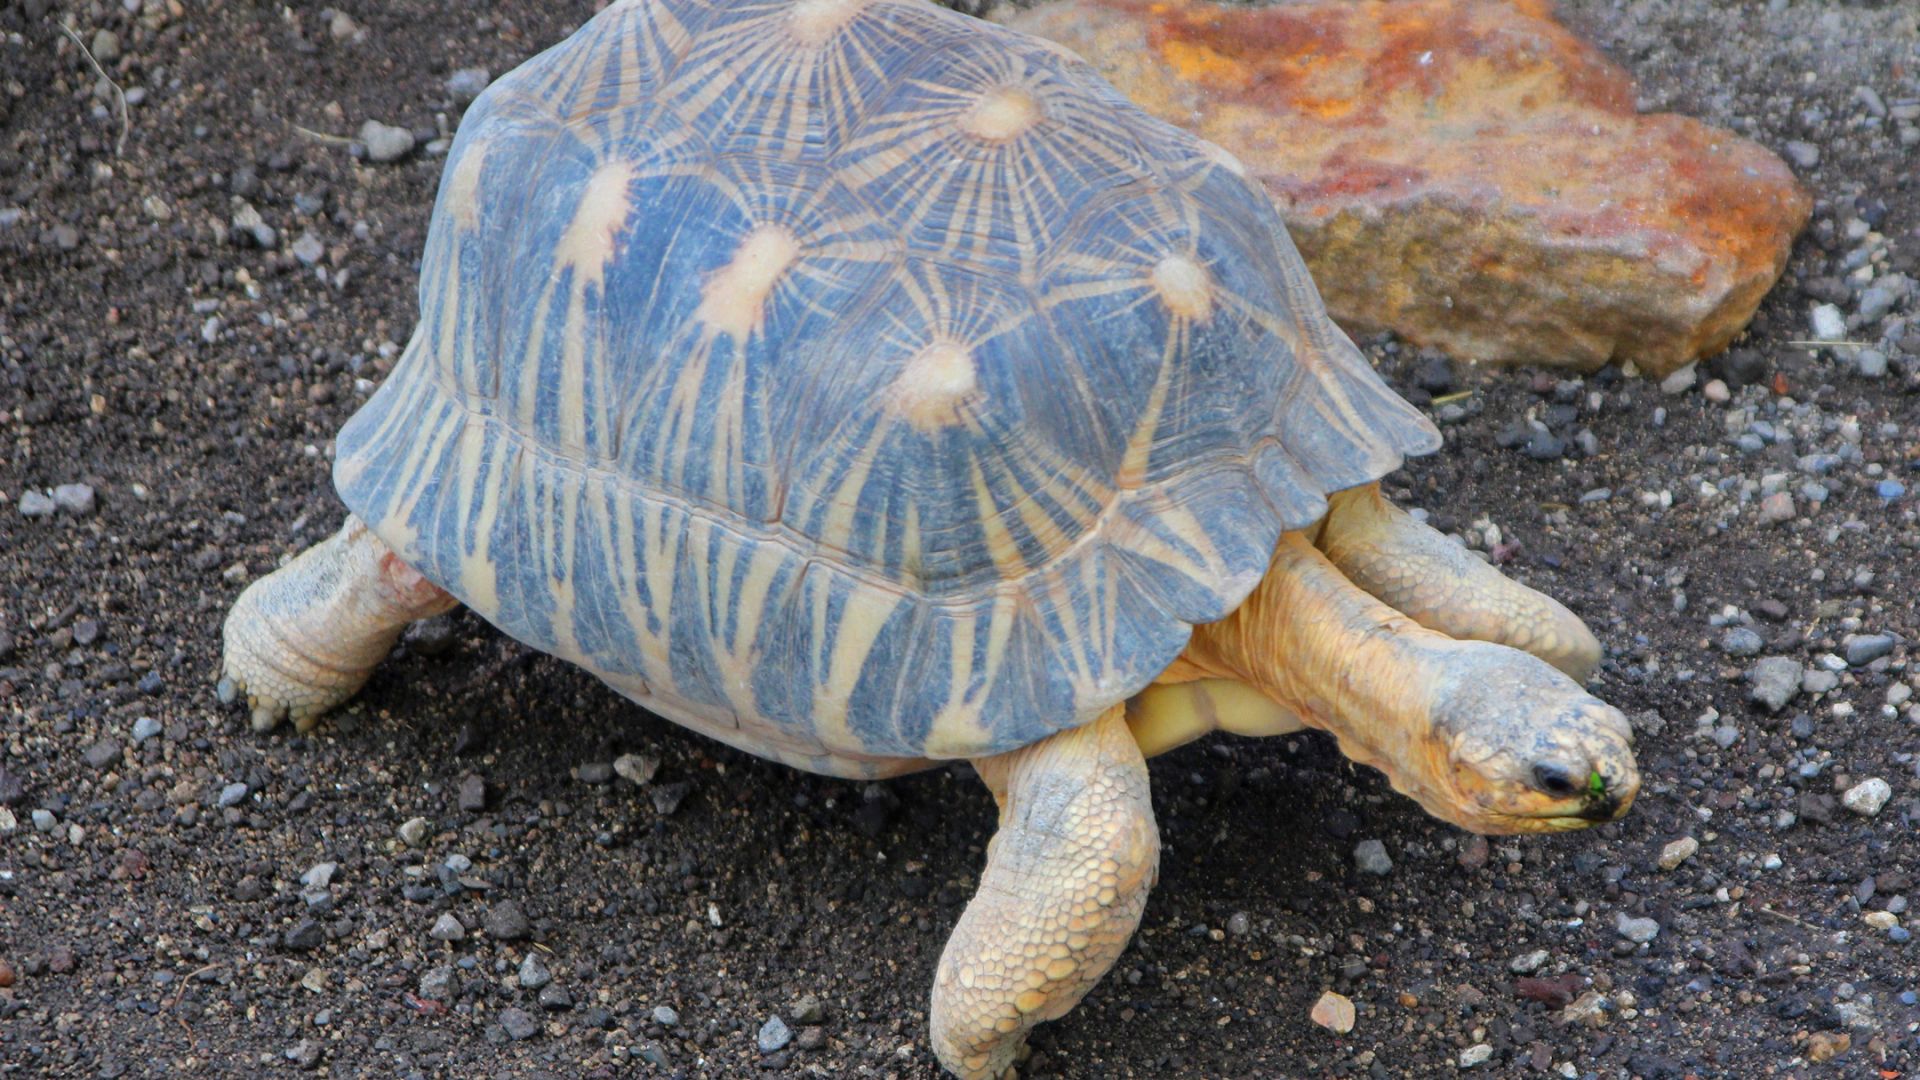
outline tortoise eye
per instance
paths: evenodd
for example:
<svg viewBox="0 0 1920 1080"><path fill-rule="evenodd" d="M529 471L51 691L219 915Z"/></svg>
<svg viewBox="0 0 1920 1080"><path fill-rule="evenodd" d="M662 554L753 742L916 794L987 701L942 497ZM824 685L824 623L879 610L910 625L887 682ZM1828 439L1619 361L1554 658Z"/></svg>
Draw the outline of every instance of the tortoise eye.
<svg viewBox="0 0 1920 1080"><path fill-rule="evenodd" d="M1558 796L1569 796L1575 793L1576 788L1571 778L1563 767L1553 764L1544 763L1534 766L1533 775L1536 786L1544 792Z"/></svg>

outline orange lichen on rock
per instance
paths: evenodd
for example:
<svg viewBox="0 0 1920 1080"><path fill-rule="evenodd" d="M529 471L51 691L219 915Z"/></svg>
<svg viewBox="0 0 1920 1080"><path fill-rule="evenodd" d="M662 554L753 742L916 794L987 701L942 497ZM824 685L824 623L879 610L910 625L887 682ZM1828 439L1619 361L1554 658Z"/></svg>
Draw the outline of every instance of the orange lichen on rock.
<svg viewBox="0 0 1920 1080"><path fill-rule="evenodd" d="M1183 0L1054 0L1009 21L1078 51L1146 109L1231 150L1272 192L1333 314L1356 332L1386 329L1470 359L1592 368L1614 359L1659 375L1726 346L1778 276L1811 204L1782 161L1757 144L1686 117L1636 113L1633 82L1623 70L1553 20L1546 0L1321 0L1249 8Z"/></svg>

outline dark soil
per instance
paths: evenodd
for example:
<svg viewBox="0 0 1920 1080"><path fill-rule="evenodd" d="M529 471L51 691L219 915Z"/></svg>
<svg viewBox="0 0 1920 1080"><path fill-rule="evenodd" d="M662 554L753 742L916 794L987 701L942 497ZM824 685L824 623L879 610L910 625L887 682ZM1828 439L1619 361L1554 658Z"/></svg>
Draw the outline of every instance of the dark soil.
<svg viewBox="0 0 1920 1080"><path fill-rule="evenodd" d="M212 696L221 618L241 586L338 524L326 468L329 439L404 342L439 157L370 165L337 140L369 117L417 129L423 145L458 116L443 82L458 67L506 70L586 18L588 3L355 3L361 36L337 39L318 8L240 2L61 5L0 2L0 827L0 1006L0 1075L245 1076L306 1068L332 1075L936 1075L924 1034L931 967L975 880L994 818L989 798L963 765L876 787L824 780L736 754L644 713L577 670L528 652L466 615L411 638L354 705L309 737L257 736ZM1904 910L1920 870L1920 709L1900 700L1920 634L1920 329L1916 295L1849 335L1886 345L1887 374L1862 378L1853 350L1805 348L1811 305L1860 306L1859 266L1920 277L1920 155L1884 112L1920 99L1914 8L1906 4L1579 0L1569 16L1643 79L1649 104L1683 109L1765 141L1814 145L1815 222L1750 337L1703 372L1734 384L1730 403L1606 373L1572 383L1526 371L1461 372L1385 343L1382 368L1418 401L1438 393L1449 445L1395 480L1396 493L1587 617L1611 653L1595 689L1637 719L1647 789L1625 822L1568 837L1477 840L1436 822L1318 737L1207 741L1153 762L1162 876L1132 950L1077 1011L1036 1033L1033 1076L1437 1076L1484 1043L1483 1073L1618 1076L1904 1075L1920 1062L1920 947L1862 916ZM1724 651L1730 627L1813 669L1855 634L1900 634L1894 648L1769 713L1748 701L1748 658ZM135 95L122 154L116 104L52 20L119 34L111 74ZM22 516L25 495L77 482L96 489L90 515ZM1355 1000L1359 1026L1337 1038L1307 1019L1327 987ZM1851 814L1837 798L1866 777L1884 778L1893 797L1875 817ZM1358 873L1351 852L1361 839L1382 840L1395 865L1384 878ZM645 789L603 772L623 752L660 761ZM521 988L515 972L538 954L567 1000ZM232 226L242 199L277 232L264 247ZM776 1013L793 1026L792 1044L763 1055L755 1034ZM1765 524L1757 506L1775 485L1795 499L1792 518ZM1663 845L1687 835L1701 848L1675 871L1656 867ZM1617 931L1620 916L1657 920L1659 936L1635 946ZM291 252L307 231L324 246L325 279ZM505 901L531 917L526 938L487 914ZM1561 1007L1591 990L1605 1006L1583 1023ZM427 936L447 911L468 930L452 945ZM1525 983L1511 962L1538 949L1547 955ZM429 822L417 849L397 834L416 815ZM338 864L324 889L300 880L319 863ZM801 1024L794 1002L810 994L822 1014Z"/></svg>

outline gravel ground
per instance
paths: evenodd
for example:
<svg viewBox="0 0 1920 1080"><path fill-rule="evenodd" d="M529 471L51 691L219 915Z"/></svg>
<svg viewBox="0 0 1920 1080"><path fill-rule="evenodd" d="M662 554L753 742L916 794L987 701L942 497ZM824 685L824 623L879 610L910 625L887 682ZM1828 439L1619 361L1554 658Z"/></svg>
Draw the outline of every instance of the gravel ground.
<svg viewBox="0 0 1920 1080"><path fill-rule="evenodd" d="M684 732L462 614L418 627L357 703L310 737L258 737L212 700L220 618L241 587L338 523L325 472L329 437L391 363L411 324L413 281L445 134L485 69L500 73L578 24L588 4L406 2L332 10L226 0L65 5L0 2L0 833L0 1075L936 1076L923 1033L931 967L974 882L993 820L990 799L962 766L873 787L825 780L765 764ZM1567 15L1642 78L1647 105L1682 109L1749 134L1788 155L1819 198L1814 223L1751 334L1727 355L1667 383L1471 370L1377 341L1383 371L1443 424L1449 445L1391 482L1395 496L1587 617L1610 650L1597 690L1636 719L1647 788L1628 821L1575 836L1484 841L1439 825L1317 737L1201 743L1153 762L1163 873L1133 948L1079 1010L1035 1035L1034 1076L1630 1076L1905 1075L1920 1059L1920 950L1906 929L1920 865L1920 708L1912 642L1920 639L1920 44L1912 4L1577 0ZM1338 1038L1308 1020L1323 989L1352 998L1358 1025ZM100 82L51 20L64 17L126 94Z"/></svg>

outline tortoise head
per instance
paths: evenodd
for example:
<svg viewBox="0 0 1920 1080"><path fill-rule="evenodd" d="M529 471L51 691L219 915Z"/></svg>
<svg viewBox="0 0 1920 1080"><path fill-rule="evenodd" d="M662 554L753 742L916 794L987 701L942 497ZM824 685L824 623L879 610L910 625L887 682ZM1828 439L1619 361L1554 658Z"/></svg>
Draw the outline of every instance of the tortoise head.
<svg viewBox="0 0 1920 1080"><path fill-rule="evenodd" d="M1530 655L1478 642L1462 642L1431 687L1430 728L1419 751L1402 762L1419 775L1393 778L1396 786L1416 798L1430 813L1477 833L1564 832L1618 819L1627 812L1640 787L1629 722L1621 712L1585 692L1568 677Z"/></svg>

